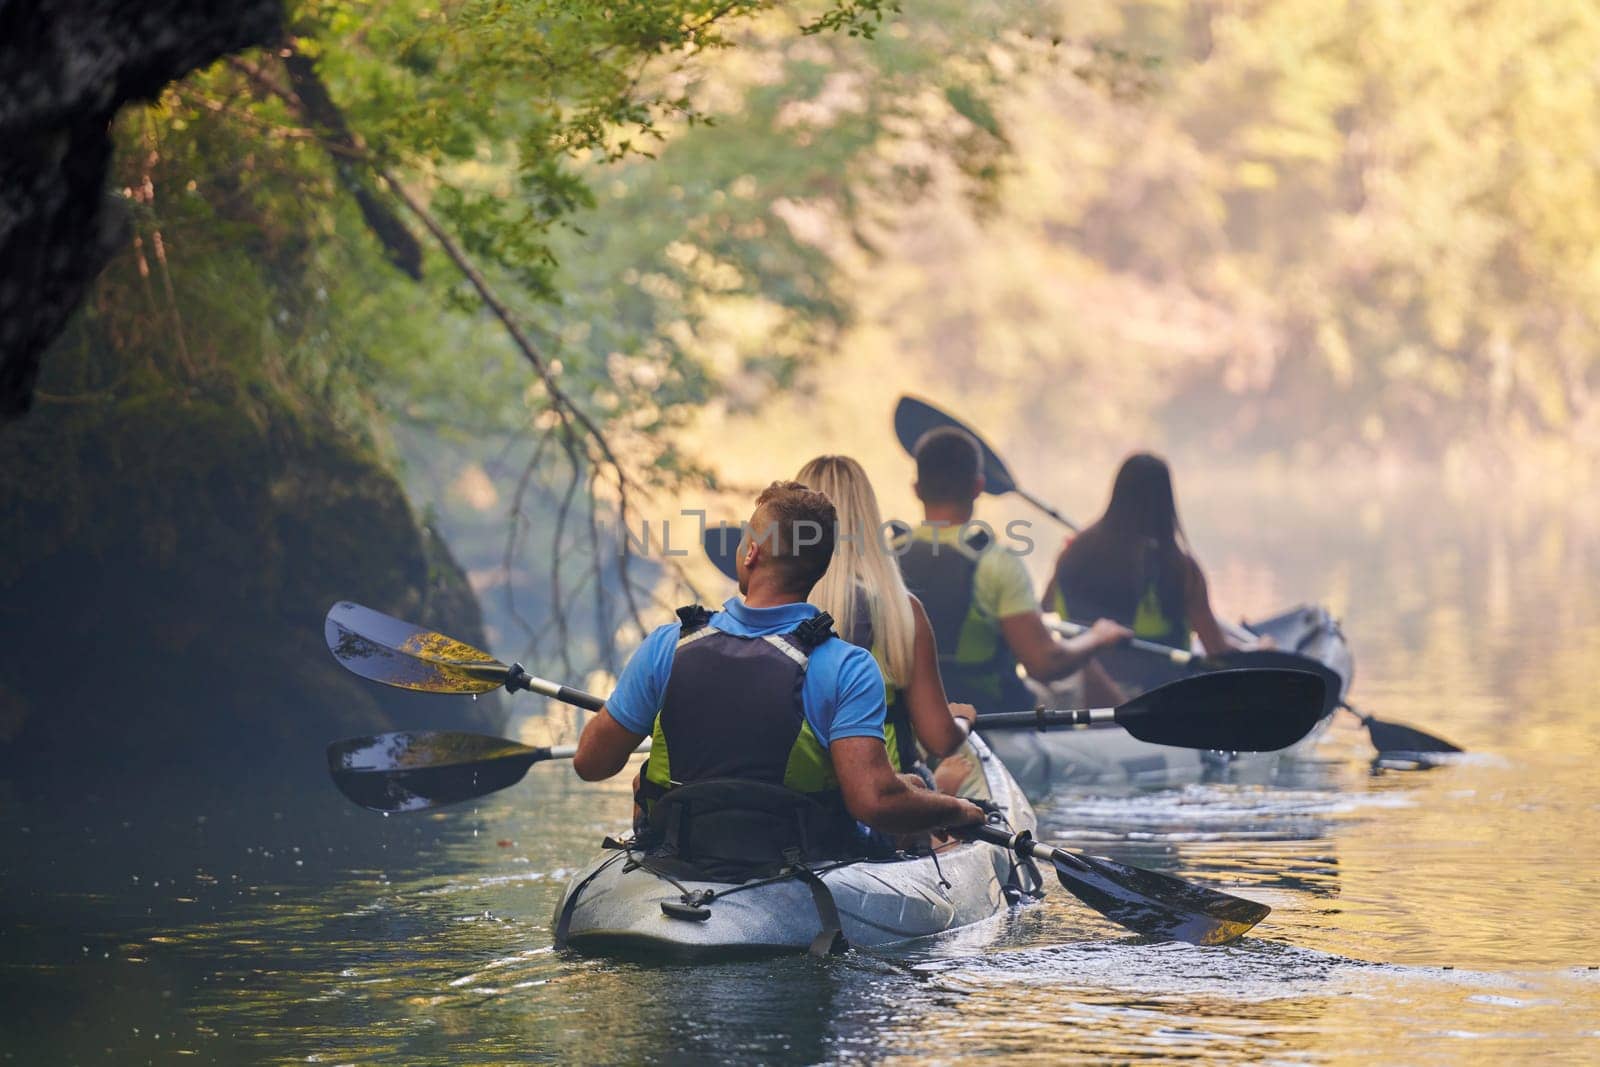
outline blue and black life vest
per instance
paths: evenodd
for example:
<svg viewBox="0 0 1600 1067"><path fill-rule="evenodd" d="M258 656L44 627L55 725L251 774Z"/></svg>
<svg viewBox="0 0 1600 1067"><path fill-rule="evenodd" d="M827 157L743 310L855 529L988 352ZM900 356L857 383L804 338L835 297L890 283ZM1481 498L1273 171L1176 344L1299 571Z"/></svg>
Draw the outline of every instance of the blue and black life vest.
<svg viewBox="0 0 1600 1067"><path fill-rule="evenodd" d="M831 617L819 613L787 633L757 637L732 634L710 625L710 611L695 605L679 610L680 634L664 696L652 728L652 749L641 775L636 798L652 831L675 853L687 859L754 866L797 856L807 859L849 854L860 849L860 836L846 811L829 754L806 720L801 690L812 651L834 637Z"/></svg>

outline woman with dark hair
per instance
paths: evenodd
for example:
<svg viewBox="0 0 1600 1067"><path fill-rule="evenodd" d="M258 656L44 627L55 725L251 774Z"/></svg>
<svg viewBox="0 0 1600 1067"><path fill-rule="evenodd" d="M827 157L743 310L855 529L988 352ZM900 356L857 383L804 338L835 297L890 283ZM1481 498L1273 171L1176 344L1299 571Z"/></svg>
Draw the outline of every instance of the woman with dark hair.
<svg viewBox="0 0 1600 1067"><path fill-rule="evenodd" d="M1169 467L1161 457L1142 452L1126 458L1117 474L1105 513L1064 548L1058 560L1053 581L1057 611L1066 619L1110 618L1130 627L1136 637L1188 650L1192 636L1197 634L1207 654L1214 655L1246 647L1266 647L1263 643L1242 644L1232 639L1211 608L1205 576L1191 553L1178 516Z"/></svg>

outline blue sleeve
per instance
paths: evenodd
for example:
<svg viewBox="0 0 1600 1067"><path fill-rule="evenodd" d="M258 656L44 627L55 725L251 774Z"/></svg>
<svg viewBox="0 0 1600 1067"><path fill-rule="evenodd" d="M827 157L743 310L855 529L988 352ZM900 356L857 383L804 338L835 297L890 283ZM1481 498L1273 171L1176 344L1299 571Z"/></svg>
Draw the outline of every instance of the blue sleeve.
<svg viewBox="0 0 1600 1067"><path fill-rule="evenodd" d="M819 724L813 716L812 728L824 745L849 737L869 737L884 740L886 711L884 681L876 662L867 650L839 641L838 646L843 652L832 675L832 685L820 693L819 710L826 721ZM817 680L826 686L825 672L818 672L825 675ZM808 713L813 705L808 700Z"/></svg>
<svg viewBox="0 0 1600 1067"><path fill-rule="evenodd" d="M678 624L668 624L652 632L631 656L605 706L612 718L630 732L647 735L651 733L670 673L680 630Z"/></svg>

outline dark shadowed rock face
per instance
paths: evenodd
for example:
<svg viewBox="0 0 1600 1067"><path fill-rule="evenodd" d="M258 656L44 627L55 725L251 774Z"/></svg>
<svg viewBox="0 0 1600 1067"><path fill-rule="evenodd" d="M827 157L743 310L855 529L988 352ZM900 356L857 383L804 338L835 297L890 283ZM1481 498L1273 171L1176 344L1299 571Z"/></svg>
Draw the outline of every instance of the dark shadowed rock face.
<svg viewBox="0 0 1600 1067"><path fill-rule="evenodd" d="M127 770L225 781L324 782L322 749L336 738L402 727L498 730L502 702L401 692L357 679L336 664L323 643L323 616L334 600L351 599L483 645L479 609L460 569L430 531L418 523L393 476L347 436L285 408L246 411L203 400L144 399L90 411L47 407L0 433L0 777L38 784L71 775Z"/></svg>
<svg viewBox="0 0 1600 1067"><path fill-rule="evenodd" d="M104 187L111 151L108 123L124 103L153 98L165 84L225 54L271 41L282 31L283 0L0 0L0 423L29 409L41 357L117 243L121 225Z"/></svg>

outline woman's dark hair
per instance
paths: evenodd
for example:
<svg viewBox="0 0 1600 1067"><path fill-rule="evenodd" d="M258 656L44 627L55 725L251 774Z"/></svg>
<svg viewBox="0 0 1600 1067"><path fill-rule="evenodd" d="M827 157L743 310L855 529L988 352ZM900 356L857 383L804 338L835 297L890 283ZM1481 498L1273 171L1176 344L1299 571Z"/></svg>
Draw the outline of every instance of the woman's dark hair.
<svg viewBox="0 0 1600 1067"><path fill-rule="evenodd" d="M1148 582L1154 581L1162 592L1163 607L1181 602L1187 577L1189 550L1177 512L1170 470L1164 459L1148 452L1129 455L1117 472L1105 514L1073 540L1059 561L1054 581L1075 617L1089 617L1100 613L1130 624L1139 597Z"/></svg>
<svg viewBox="0 0 1600 1067"><path fill-rule="evenodd" d="M1170 470L1164 459L1151 453L1137 453L1128 457L1118 470L1106 511L1096 525L1105 527L1125 541L1148 540L1162 547L1181 546L1182 530L1177 512Z"/></svg>

